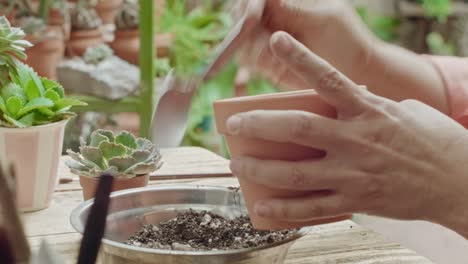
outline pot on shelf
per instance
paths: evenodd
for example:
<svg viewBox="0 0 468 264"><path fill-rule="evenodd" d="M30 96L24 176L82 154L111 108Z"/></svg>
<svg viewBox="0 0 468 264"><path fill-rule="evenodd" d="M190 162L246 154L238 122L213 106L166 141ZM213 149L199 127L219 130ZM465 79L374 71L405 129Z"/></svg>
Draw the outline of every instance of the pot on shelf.
<svg viewBox="0 0 468 264"><path fill-rule="evenodd" d="M27 58L25 63L32 67L39 75L51 79L56 79L57 75L57 66L60 61L63 57L65 47L64 40L64 36L62 32L51 27L49 27L46 32L46 36L42 36L39 40L37 37L31 37L27 38L34 46L26 50Z"/></svg>
<svg viewBox="0 0 468 264"><path fill-rule="evenodd" d="M24 212L37 211L48 207L57 182L57 175L59 162L61 155L65 128L67 120L45 125L26 128L8 128L0 127L0 161L4 169L13 164L15 169L17 189L17 200L18 208Z"/></svg>
<svg viewBox="0 0 468 264"><path fill-rule="evenodd" d="M125 190L134 188L147 187L149 180L149 175L138 176L133 178L127 179L115 179L112 186L112 192L117 191ZM92 178L88 177L80 176L80 184L83 189L83 196L84 200L88 200L94 198L96 189L99 182L99 178Z"/></svg>
<svg viewBox="0 0 468 264"><path fill-rule="evenodd" d="M304 90L302 91L287 92L255 96L248 96L216 101L214 104L214 110L218 132L225 136L230 154L234 158L241 156L250 156L262 159L281 160L294 161L308 159L318 159L326 155L323 151L307 147L289 143L281 143L231 136L227 135L226 121L234 114L254 110L300 110L310 112L331 118L336 118L336 110L332 107L324 102L314 90ZM239 179L242 191L246 200L247 207L253 224L257 229L285 229L333 222L350 218L350 216L346 216L315 221L303 222L274 221L270 219L259 217L252 212L255 201L273 198L289 198L298 197L311 193L309 192L295 192L275 189L260 185L244 179Z"/></svg>
<svg viewBox="0 0 468 264"><path fill-rule="evenodd" d="M119 9L123 2L123 0L99 0L95 8L96 11L104 24L113 24L116 16L119 10Z"/></svg>
<svg viewBox="0 0 468 264"><path fill-rule="evenodd" d="M71 32L67 47L67 56L82 56L88 47L93 47L98 46L104 43L104 39L101 30L97 28L92 30L79 30Z"/></svg>

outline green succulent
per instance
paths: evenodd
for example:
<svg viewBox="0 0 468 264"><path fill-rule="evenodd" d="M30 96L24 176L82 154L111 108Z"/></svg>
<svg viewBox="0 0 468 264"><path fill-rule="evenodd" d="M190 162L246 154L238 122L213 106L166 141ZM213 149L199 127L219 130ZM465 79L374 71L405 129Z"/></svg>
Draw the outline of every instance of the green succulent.
<svg viewBox="0 0 468 264"><path fill-rule="evenodd" d="M0 17L0 126L12 128L23 128L38 125L42 125L60 121L75 115L70 109L74 106L82 106L86 104L78 100L64 97L64 88L54 81L44 78L39 77L37 73L30 67L18 60L26 58L24 50L32 45L28 42L23 40L24 32L17 28L12 28L5 17Z"/></svg>
<svg viewBox="0 0 468 264"><path fill-rule="evenodd" d="M74 174L86 177L98 177L103 174L109 174L117 178L131 178L148 174L160 168L162 164L161 160L161 156L155 145L149 140L142 138L135 138L131 133L124 131L116 135L112 131L106 130L97 130L92 133L88 142L81 140L80 153L74 152L71 150L66 151L72 159L67 161L66 164Z"/></svg>
<svg viewBox="0 0 468 264"><path fill-rule="evenodd" d="M88 64L92 64L97 65L103 61L111 57L114 53L112 49L107 45L106 44L102 44L97 46L87 48L84 54L83 55L83 60Z"/></svg>
<svg viewBox="0 0 468 264"><path fill-rule="evenodd" d="M137 1L134 1L126 0L122 6L117 16L116 17L115 24L117 29L122 31L129 30L134 30L139 28L139 5Z"/></svg>
<svg viewBox="0 0 468 264"><path fill-rule="evenodd" d="M95 9L89 8L79 7L77 7L71 11L71 22L72 30L91 30L96 29L100 27L102 23Z"/></svg>

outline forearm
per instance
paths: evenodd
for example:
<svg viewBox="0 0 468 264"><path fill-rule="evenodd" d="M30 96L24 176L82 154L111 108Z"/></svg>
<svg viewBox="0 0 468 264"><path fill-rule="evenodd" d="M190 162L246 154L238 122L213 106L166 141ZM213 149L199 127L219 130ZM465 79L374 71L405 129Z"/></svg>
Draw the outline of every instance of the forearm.
<svg viewBox="0 0 468 264"><path fill-rule="evenodd" d="M443 81L437 69L427 60L423 57L399 47L378 41L374 41L372 46L369 48L369 52L365 66L353 79L357 82L368 86L369 90L381 96L397 101L401 101L407 99L416 99L433 107L444 113L448 113L449 109L447 96Z"/></svg>

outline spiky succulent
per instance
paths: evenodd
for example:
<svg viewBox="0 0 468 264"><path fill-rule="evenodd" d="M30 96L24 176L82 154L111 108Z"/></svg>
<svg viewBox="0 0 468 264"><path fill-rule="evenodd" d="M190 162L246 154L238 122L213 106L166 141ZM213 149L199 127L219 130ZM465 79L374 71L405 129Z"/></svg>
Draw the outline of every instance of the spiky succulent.
<svg viewBox="0 0 468 264"><path fill-rule="evenodd" d="M104 130L96 130L91 134L89 142L81 139L80 154L69 150L67 152L72 159L66 162L72 173L80 176L89 177L98 177L104 173L110 174L117 178L131 178L142 175L148 174L160 168L162 164L161 160L161 156L157 148L151 141L141 138L135 138L131 133L124 131L116 135L112 131Z"/></svg>
<svg viewBox="0 0 468 264"><path fill-rule="evenodd" d="M74 106L87 105L81 101L65 97L63 87L54 81L44 78L39 77L37 73L31 68L17 59L26 59L25 48L32 46L29 42L22 40L24 36L24 32L17 28L12 28L8 22L4 17L0 17L0 127L21 128L37 125L47 124L66 119L75 114L69 110Z"/></svg>
<svg viewBox="0 0 468 264"><path fill-rule="evenodd" d="M91 8L77 7L71 11L71 22L72 30L90 30L99 28L101 26L102 22L99 17L95 10Z"/></svg>
<svg viewBox="0 0 468 264"><path fill-rule="evenodd" d="M112 56L114 54L112 49L107 45L106 44L102 44L100 45L87 48L84 54L83 55L83 60L88 64L92 64L96 65Z"/></svg>
<svg viewBox="0 0 468 264"><path fill-rule="evenodd" d="M122 31L129 30L133 30L138 29L139 25L139 6L137 1L126 0L122 6L116 18L115 24L117 29Z"/></svg>

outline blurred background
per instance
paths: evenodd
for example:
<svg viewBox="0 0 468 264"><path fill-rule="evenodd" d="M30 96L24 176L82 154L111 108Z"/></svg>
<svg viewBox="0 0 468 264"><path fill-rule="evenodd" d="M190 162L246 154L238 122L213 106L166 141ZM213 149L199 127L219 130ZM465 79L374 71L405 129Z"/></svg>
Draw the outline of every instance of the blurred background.
<svg viewBox="0 0 468 264"><path fill-rule="evenodd" d="M13 24L25 30L29 40L36 45L28 51L28 63L44 76L57 79L63 84L68 93L82 96L91 106L83 110L75 120L69 124L64 148L76 148L80 136L86 137L94 128L103 126L116 130L124 129L136 133L148 124L140 124L141 111L135 104L138 97L141 72L139 66L140 38L139 25L146 22L140 18L139 0L0 0L0 12L8 17ZM467 1L444 0L350 0L363 21L379 38L402 46L418 53L464 56L468 54L468 7ZM190 0L186 1L166 0L154 0L156 5L154 30L157 58L153 60L155 84L173 67L181 77L196 73L207 63L210 52L223 38L234 23L229 12L233 1L221 0ZM215 79L204 84L193 99L183 145L204 147L224 156L228 156L221 137L216 132L213 121L212 101L219 99L243 95L252 95L274 92L280 89L259 76L239 68L234 59Z"/></svg>

